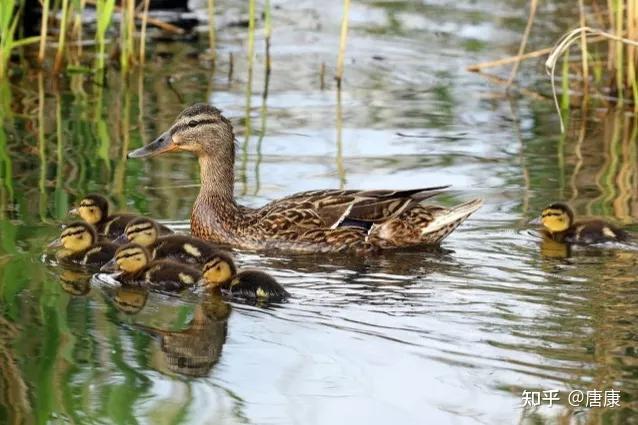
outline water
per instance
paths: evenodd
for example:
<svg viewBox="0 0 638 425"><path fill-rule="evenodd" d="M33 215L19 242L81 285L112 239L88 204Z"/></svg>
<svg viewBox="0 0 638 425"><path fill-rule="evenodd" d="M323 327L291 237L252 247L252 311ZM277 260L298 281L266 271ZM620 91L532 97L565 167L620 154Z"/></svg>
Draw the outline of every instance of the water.
<svg viewBox="0 0 638 425"><path fill-rule="evenodd" d="M637 231L638 172L634 121L623 112L596 112L590 121L571 120L569 133L562 137L551 100L527 95L502 96L502 87L464 69L471 63L513 54L525 23L524 1L353 2L343 93L337 98L333 76L341 8L338 2L275 2L271 70L266 100L262 29L256 32L257 53L249 86L245 28L220 28L217 68L198 56L205 43L155 41L145 75L124 80L112 72L103 91L78 74L58 84L29 72L3 91L0 161L2 165L0 256L0 422L19 423L285 424L289 423L586 424L637 423L636 337L638 249L625 245L572 249L543 242L531 223L545 204L560 199L571 201L579 215L600 215ZM275 306L228 305L223 300L123 292L106 279L72 276L43 260L43 247L54 237L70 206L87 191L107 193L117 208L141 212L185 228L198 187L198 168L192 157L176 155L149 161L125 161L125 152L148 142L167 128L185 104L205 100L221 108L235 123L238 145L236 194L241 202L255 206L293 192L319 188L406 188L450 183L455 190L439 199L447 205L480 195L486 205L434 251L388 253L379 257L303 256L274 252L236 252L241 267L255 267L273 274L294 296L287 304ZM620 390L621 408L571 407L565 398L571 390ZM543 11L531 43L542 48L572 23L551 4ZM553 407L521 408L521 392L559 389L561 400ZM549 93L540 65L526 64L520 79L543 96ZM321 90L320 63L326 63L325 89ZM243 11L222 1L219 11ZM233 53L233 73L229 80L229 53Z"/></svg>

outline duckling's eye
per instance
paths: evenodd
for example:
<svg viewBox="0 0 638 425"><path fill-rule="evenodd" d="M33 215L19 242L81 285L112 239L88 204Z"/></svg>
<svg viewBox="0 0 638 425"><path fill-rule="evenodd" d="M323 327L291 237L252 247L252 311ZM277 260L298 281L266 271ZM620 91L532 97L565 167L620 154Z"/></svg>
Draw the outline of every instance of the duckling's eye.
<svg viewBox="0 0 638 425"><path fill-rule="evenodd" d="M193 120L188 122L188 126L192 128L197 126L198 124L197 122Z"/></svg>
<svg viewBox="0 0 638 425"><path fill-rule="evenodd" d="M219 265L215 267L216 271L221 271L221 266Z"/></svg>

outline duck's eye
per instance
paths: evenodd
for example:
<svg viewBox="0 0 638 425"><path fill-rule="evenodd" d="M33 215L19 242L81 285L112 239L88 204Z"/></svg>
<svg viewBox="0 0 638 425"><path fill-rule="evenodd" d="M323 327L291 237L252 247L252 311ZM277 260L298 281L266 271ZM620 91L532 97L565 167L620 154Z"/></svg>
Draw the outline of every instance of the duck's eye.
<svg viewBox="0 0 638 425"><path fill-rule="evenodd" d="M197 126L197 122L195 121L190 121L189 123L188 121L188 126L192 128Z"/></svg>
<svg viewBox="0 0 638 425"><path fill-rule="evenodd" d="M216 267L216 271L221 271L221 266L219 265L217 266Z"/></svg>

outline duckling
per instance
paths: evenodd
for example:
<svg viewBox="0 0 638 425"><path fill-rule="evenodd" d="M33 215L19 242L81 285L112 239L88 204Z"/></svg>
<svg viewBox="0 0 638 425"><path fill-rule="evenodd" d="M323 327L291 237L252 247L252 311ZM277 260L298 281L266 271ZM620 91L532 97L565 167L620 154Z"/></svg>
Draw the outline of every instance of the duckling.
<svg viewBox="0 0 638 425"><path fill-rule="evenodd" d="M100 271L119 271L123 272L116 278L121 284L128 285L146 287L153 289L168 291L179 291L195 285L201 279L201 272L191 267L168 260L162 260L152 261L147 249L138 244L130 243L118 248L113 259L102 267Z"/></svg>
<svg viewBox="0 0 638 425"><path fill-rule="evenodd" d="M291 296L275 279L266 273L254 270L248 270L237 273L237 269L231 256L222 252L218 252L207 260L203 268L202 278L204 287L210 290L217 291L221 288L228 289L231 295L241 298L259 301L281 301Z"/></svg>
<svg viewBox="0 0 638 425"><path fill-rule="evenodd" d="M95 229L92 225L85 222L78 221L67 225L63 230L59 238L49 244L49 248L61 248L56 253L56 257L61 263L91 266L99 266L104 264L112 258L118 246L108 241L99 242L97 233Z"/></svg>
<svg viewBox="0 0 638 425"><path fill-rule="evenodd" d="M112 240L123 234L125 228L128 223L140 216L133 214L117 214L109 215L109 203L103 196L96 194L90 194L81 199L79 206L69 212L74 215L78 215L87 223L94 225L99 235L102 235L108 239ZM174 232L167 227L163 226L159 226L161 234L170 234Z"/></svg>
<svg viewBox="0 0 638 425"><path fill-rule="evenodd" d="M169 259L177 261L200 266L204 264L206 259L217 253L218 249L213 246L208 242L191 236L174 234L172 235L160 236L161 232L158 223L151 219L143 217L139 217L130 222L126 227L123 238L118 238L118 242L124 239L139 244L147 248L151 254L151 259Z"/></svg>
<svg viewBox="0 0 638 425"><path fill-rule="evenodd" d="M585 221L575 222L574 212L568 204L558 202L548 206L541 212L541 220L546 236L556 241L560 242L582 244L591 244L614 241L624 241L630 238L628 233L621 229L613 225L597 219Z"/></svg>

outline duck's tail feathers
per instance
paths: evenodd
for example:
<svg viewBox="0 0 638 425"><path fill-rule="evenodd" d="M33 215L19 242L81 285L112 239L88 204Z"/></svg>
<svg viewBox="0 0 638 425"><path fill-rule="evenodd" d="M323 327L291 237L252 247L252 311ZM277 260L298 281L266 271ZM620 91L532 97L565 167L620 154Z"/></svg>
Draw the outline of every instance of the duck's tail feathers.
<svg viewBox="0 0 638 425"><path fill-rule="evenodd" d="M442 214L435 214L432 221L426 226L421 229L422 235L436 235L434 240L438 243L451 233L464 221L481 207L483 203L483 200L477 198L472 200L445 210L440 213Z"/></svg>

